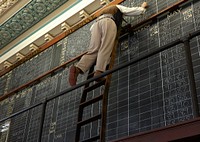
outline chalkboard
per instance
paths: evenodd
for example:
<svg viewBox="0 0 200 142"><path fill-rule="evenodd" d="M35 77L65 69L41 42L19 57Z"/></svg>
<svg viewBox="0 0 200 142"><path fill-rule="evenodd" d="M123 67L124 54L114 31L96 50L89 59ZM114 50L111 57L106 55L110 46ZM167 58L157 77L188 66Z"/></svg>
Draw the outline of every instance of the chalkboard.
<svg viewBox="0 0 200 142"><path fill-rule="evenodd" d="M112 140L140 132L157 128L187 120L192 119L193 115L191 95L188 75L183 47L182 43L158 54L150 57L129 67L114 73L109 97L107 133L107 140ZM148 53L154 48L158 48L165 45L198 29L194 15L193 7L199 5L199 2L191 2L167 14L160 17L155 21L136 31L130 35L125 40L121 42L118 51L118 57L116 60L116 65L119 65ZM154 1L158 10L166 7L173 3L166 1ZM191 46L194 55L192 60L198 60L199 56L198 52L199 44L199 40L195 46ZM137 17L132 20L136 20L134 24L138 23L142 17ZM122 4L127 5L131 3L130 1L126 1ZM197 62L194 66L194 69L199 66ZM195 70L195 75L199 72ZM199 75L197 75L196 80L198 85L197 79ZM132 3L136 4L133 0ZM152 10L151 13L155 13ZM198 40L198 38L192 40Z"/></svg>
<svg viewBox="0 0 200 142"><path fill-rule="evenodd" d="M8 78L7 75L5 75L1 77L0 80L0 96L4 94L6 86L7 78Z"/></svg>
<svg viewBox="0 0 200 142"><path fill-rule="evenodd" d="M11 119L10 118L10 123L9 132L8 141L12 142L17 141L23 141L25 134L28 129L27 128L27 122L29 122L28 116L29 112L26 112L22 114ZM12 113L18 112L19 111L30 106L32 93L32 89L26 89L21 92L17 94L16 95L16 96L12 98L13 104L13 108Z"/></svg>
<svg viewBox="0 0 200 142"><path fill-rule="evenodd" d="M89 30L91 26L94 23L92 22L91 22L79 29L75 32L70 35L66 38L66 48L65 59L68 60L75 57L80 54L87 50L88 49L90 38L90 30ZM75 43L77 44L74 44Z"/></svg>
<svg viewBox="0 0 200 142"><path fill-rule="evenodd" d="M191 92L183 44L178 45L143 60L128 67L113 73L109 93L107 117L107 123L106 140L109 141L141 132L174 124L194 118L192 105ZM166 14L160 16L155 20L140 28L126 36L127 37L120 41L117 50L117 57L115 60L115 66L123 64L142 56L175 40L186 36L192 32L200 29L200 1L193 0ZM84 26L38 55L0 78L0 96L11 90L33 79L51 69L67 61L83 52L88 48L90 37L89 29L94 21ZM73 142L74 140L79 102L83 88L79 88L47 103L43 133L42 134L42 141L60 141ZM53 96L70 87L68 80L70 64L65 68L54 74L15 94L14 97L10 97L5 100L0 102L0 118L2 119L11 114L42 101L49 97ZM42 108L40 106L0 124L0 131L3 125L8 124L9 131L0 132L0 141L5 141L6 137L11 142L17 140L22 141L33 142L37 141ZM144 15L134 17L125 17L126 21L132 25L138 24L143 20L167 7L172 5L180 0L157 0L153 1L147 0L149 7ZM194 69L194 73L197 90L199 106L200 106L200 49L200 35L190 41ZM81 128L81 140L86 139L99 133L100 125L100 120ZM102 103L97 103L88 107L84 111L84 119L99 113L102 107ZM140 6L143 0L126 0L121 4L127 6ZM104 87L91 91L87 99L99 95ZM86 79L86 74L78 76L78 84ZM77 64L76 60L71 64Z"/></svg>
<svg viewBox="0 0 200 142"><path fill-rule="evenodd" d="M8 91L10 91L15 88L19 87L19 86L28 82L32 80L42 74L51 69L51 66L53 51L51 46L50 48L39 54L33 58L23 64L12 70L11 76L11 80L8 85Z"/></svg>

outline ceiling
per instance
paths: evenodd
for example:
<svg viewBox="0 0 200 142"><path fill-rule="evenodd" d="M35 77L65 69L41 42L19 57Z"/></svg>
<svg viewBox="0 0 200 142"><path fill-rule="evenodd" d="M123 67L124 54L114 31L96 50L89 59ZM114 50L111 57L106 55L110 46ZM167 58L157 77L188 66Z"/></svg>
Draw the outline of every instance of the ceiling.
<svg viewBox="0 0 200 142"><path fill-rule="evenodd" d="M102 1L109 2L109 0L0 0L0 71L4 70L26 56L32 50L41 46L58 35L65 31L62 29L71 27L82 20L80 13L82 11L84 16L89 16L97 10L102 7Z"/></svg>

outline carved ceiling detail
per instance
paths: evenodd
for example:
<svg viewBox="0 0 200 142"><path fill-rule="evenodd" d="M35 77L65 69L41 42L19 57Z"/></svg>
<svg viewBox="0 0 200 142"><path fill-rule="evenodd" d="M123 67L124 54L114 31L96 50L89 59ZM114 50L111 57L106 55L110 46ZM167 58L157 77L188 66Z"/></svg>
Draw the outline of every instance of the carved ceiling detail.
<svg viewBox="0 0 200 142"><path fill-rule="evenodd" d="M34 25L40 21L55 10L63 4L67 2L69 0L33 0L30 2L14 15L8 20L0 26L0 49L4 47L16 38L27 30ZM6 0L9 1L18 1L16 0ZM0 0L1 3L4 1Z"/></svg>
<svg viewBox="0 0 200 142"><path fill-rule="evenodd" d="M2 16L4 12L5 12L10 9L11 5L12 6L19 1L21 0L0 0L0 16Z"/></svg>

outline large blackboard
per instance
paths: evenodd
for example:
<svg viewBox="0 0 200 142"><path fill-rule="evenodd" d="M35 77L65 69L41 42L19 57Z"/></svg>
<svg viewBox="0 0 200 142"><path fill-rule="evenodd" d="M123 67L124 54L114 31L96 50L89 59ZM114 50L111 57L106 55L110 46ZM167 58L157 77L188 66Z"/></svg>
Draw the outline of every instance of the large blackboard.
<svg viewBox="0 0 200 142"><path fill-rule="evenodd" d="M183 44L180 44L114 73L112 79L109 94L107 118L107 140L112 140L140 132L142 132L188 120L194 118L188 74ZM155 20L134 32L129 34L125 39L121 40L117 49L117 57L115 61L115 66L123 64L134 59L150 52L151 51L199 29L200 29L200 2L197 0L193 0L170 12L159 17ZM33 79L51 69L63 63L85 51L89 44L90 36L89 29L92 23L89 23L57 43L42 53L13 70L0 78L0 96L11 90ZM77 118L78 106L83 88L80 88L65 95L48 102L46 110L45 120L42 140L50 142L61 142L65 141L69 142L73 142L74 138ZM68 77L69 65L66 68L17 93L13 96L5 100L0 102L0 118L2 119L9 115L34 104L43 101L47 98L57 94L62 91L70 87L68 83ZM6 137L10 142L22 141L33 142L37 141L41 114L41 106L36 108L0 124L0 130L6 123L10 129L0 132L0 141L5 141ZM145 15L134 17L124 17L128 22L134 25L154 14L179 1L177 0L154 0L156 1L147 0L149 7ZM199 37L196 37L190 40L198 97L200 103L200 61L199 54L200 50ZM97 121L82 128L81 139L85 139L99 133L100 122ZM97 103L86 108L84 118L87 118L100 112L102 104ZM132 6L138 6L144 1L140 0L127 0L121 5ZM88 99L101 93L104 88L100 88L93 91L89 94ZM86 75L80 75L77 82L81 82L86 79Z"/></svg>

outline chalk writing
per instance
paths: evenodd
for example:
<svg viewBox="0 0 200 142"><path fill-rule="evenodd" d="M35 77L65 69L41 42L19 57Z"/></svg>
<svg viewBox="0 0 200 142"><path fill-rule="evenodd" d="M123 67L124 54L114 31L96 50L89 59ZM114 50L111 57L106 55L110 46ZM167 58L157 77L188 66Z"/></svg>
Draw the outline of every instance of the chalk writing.
<svg viewBox="0 0 200 142"><path fill-rule="evenodd" d="M180 68L180 62L181 62L183 66L184 60L183 51L181 47L182 46L175 46L177 47L166 51L161 54L162 64L164 92L164 100L165 114L166 124L174 124L179 121L182 121L191 117L191 113L193 113L188 110L191 106L191 101L186 92L189 92L187 75L186 68L184 70L178 69L176 68ZM179 62L176 61L181 61Z"/></svg>

